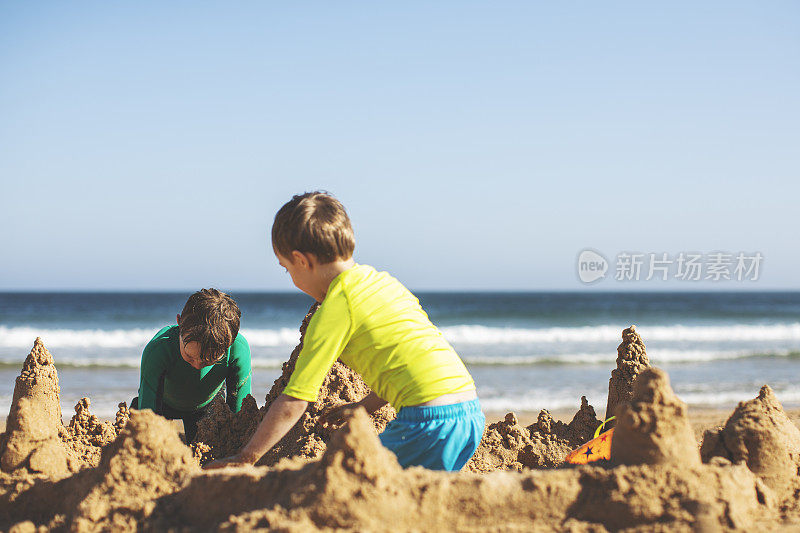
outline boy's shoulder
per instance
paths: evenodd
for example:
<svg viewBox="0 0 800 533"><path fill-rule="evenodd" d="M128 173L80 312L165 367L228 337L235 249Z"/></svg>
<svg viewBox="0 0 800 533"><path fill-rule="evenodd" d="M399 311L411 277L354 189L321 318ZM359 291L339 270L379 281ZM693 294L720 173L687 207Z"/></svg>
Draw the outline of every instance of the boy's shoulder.
<svg viewBox="0 0 800 533"><path fill-rule="evenodd" d="M232 344L233 349L239 348L240 349L245 348L249 349L249 343L241 332L239 332L234 340Z"/></svg>
<svg viewBox="0 0 800 533"><path fill-rule="evenodd" d="M145 352L162 351L170 351L174 348L177 348L177 341L179 334L177 325L176 325L162 327L146 345L144 350Z"/></svg>
<svg viewBox="0 0 800 533"><path fill-rule="evenodd" d="M383 280L390 280L397 281L388 272L380 271L368 264L356 263L354 266L346 270L337 278L344 287L348 287L361 284L371 284Z"/></svg>
<svg viewBox="0 0 800 533"><path fill-rule="evenodd" d="M356 264L356 266L343 272L338 293L343 293L351 310L364 309L368 313L389 303L396 310L407 307L415 307L419 305L419 301L404 284L388 272L376 269L372 266L364 264Z"/></svg>
<svg viewBox="0 0 800 533"><path fill-rule="evenodd" d="M370 286L374 288L390 288L397 290L408 291L408 289L396 278L390 273L383 270L379 270L369 264L356 263L355 266L343 272L341 278L342 285L347 288L355 286Z"/></svg>

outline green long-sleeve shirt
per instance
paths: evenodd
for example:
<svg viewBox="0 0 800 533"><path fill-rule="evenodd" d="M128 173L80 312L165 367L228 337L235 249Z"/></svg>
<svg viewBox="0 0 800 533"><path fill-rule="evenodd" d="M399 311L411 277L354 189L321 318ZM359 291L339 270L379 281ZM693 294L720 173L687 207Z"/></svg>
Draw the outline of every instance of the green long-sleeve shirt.
<svg viewBox="0 0 800 533"><path fill-rule="evenodd" d="M250 348L244 336L238 334L225 356L220 362L196 370L181 357L179 347L179 327L175 325L162 328L144 348L141 362L139 396L139 409L155 409L160 376L166 372L163 396L164 403L175 409L183 411L194 411L207 405L225 385L228 405L235 412L239 411L244 397L251 392L251 359Z"/></svg>

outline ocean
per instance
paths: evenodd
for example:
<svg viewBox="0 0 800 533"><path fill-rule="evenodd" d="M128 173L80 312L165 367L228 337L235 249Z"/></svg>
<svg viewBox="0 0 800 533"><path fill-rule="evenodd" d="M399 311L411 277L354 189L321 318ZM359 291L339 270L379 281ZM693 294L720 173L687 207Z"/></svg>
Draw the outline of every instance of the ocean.
<svg viewBox="0 0 800 533"><path fill-rule="evenodd" d="M668 371L676 393L691 406L731 408L740 401L754 397L762 384L769 384L786 407L800 407L800 292L693 293L434 293L416 292L425 310L466 363L475 380L484 411L529 411L577 408L584 394L601 416L605 406L608 382L623 328L635 323L644 341L652 364ZM69 418L77 401L86 395L92 399L92 412L102 417L112 417L120 401L128 401L138 393L140 351L159 328L173 323L190 293L0 293L0 406L10 406L15 379L36 337L41 337L55 359L59 373L63 414ZM241 330L251 345L253 360L253 394L260 405L299 338L299 325L312 300L301 293L232 293L243 313Z"/></svg>

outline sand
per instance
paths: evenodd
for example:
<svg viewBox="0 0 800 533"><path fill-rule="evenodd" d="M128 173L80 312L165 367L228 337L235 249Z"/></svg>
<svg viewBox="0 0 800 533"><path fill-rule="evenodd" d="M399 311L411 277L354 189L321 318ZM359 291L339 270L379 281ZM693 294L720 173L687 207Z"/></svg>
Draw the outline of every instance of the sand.
<svg viewBox="0 0 800 533"><path fill-rule="evenodd" d="M723 427L707 431L704 436L700 452L704 462L724 462L743 463L773 491L778 505L784 513L800 513L800 429L789 419L771 388L764 385L755 399L740 403Z"/></svg>
<svg viewBox="0 0 800 533"><path fill-rule="evenodd" d="M21 374L16 379L14 395L6 425L6 432L0 439L0 467L3 472L22 474L26 473L56 476L99 465L101 448L114 441L128 420L128 409L124 402L119 404L119 410L113 423L100 420L89 412L90 398L82 398L75 407L76 412L67 427L62 424L58 377L53 357L45 347L41 339L37 338L31 351L25 360Z"/></svg>
<svg viewBox="0 0 800 533"><path fill-rule="evenodd" d="M128 422L130 412L125 402L120 403L115 422L101 421L97 416L90 414L90 398L82 398L75 406L75 413L67 427L59 426L59 434L66 448L70 470L77 471L83 468L96 466L100 463L101 449L114 441Z"/></svg>
<svg viewBox="0 0 800 533"><path fill-rule="evenodd" d="M689 466L696 466L700 464L700 457L688 418L686 405L677 398L670 386L667 374L660 369L648 368L636 377L631 401L617 405L616 412L616 424L611 445L611 455L613 464L641 464L654 465L659 464Z"/></svg>
<svg viewBox="0 0 800 533"><path fill-rule="evenodd" d="M61 424L60 391L57 373L52 356L44 346L40 338L37 338L31 351L25 360L21 373L16 379L11 408L7 420L7 430L0 443L0 468L6 472L23 469L35 473L40 473L51 476L63 474L67 471L67 456L66 451L59 437L59 428Z"/></svg>
<svg viewBox="0 0 800 533"><path fill-rule="evenodd" d="M569 424L555 420L547 410L541 410L535 422L526 427L521 426L515 413L507 413L503 420L488 425L478 449L464 468L469 471L486 473L497 470L508 470L521 471L527 468L537 468L556 467L563 464L565 456L571 451L591 439L595 430L600 424L593 408L583 396L580 407Z"/></svg>
<svg viewBox="0 0 800 533"><path fill-rule="evenodd" d="M665 372L643 365L635 369L628 396L618 395L614 405L618 418L612 445L612 460L603 465L563 466L563 452L588 440L599 421L585 399L569 423L559 422L544 410L526 427L511 413L488 426L478 454L461 473L432 472L421 468L401 469L392 453L381 446L377 434L390 414L370 418L363 409L354 410L342 429L325 428L319 421L320 409L355 399L368 392L345 366L333 370L317 403L265 466L236 467L211 471L202 470L192 449L181 441L176 426L149 411L119 412L117 423L99 421L88 413L89 401L80 401L70 426L60 424L57 377L52 357L38 339L19 376L2 444L3 471L0 475L0 530L121 531L146 530L282 530L417 531L421 530L630 531L743 531L800 528L798 430L767 386L754 399L741 403L722 426L707 431L700 449L683 403L674 395ZM263 412L251 397L245 415L234 415L217 408L205 425L221 431L220 420L232 423L224 438L206 442L206 455L227 454L242 443ZM267 397L268 404L283 388L297 354L297 349ZM77 454L77 440L93 453Z"/></svg>

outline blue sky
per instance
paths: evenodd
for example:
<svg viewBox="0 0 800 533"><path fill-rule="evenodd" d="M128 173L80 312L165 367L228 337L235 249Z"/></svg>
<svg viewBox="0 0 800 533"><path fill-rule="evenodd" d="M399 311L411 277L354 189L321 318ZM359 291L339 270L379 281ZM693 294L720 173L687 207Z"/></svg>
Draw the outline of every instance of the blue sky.
<svg viewBox="0 0 800 533"><path fill-rule="evenodd" d="M263 2L5 2L0 5L0 251L0 289L193 289L208 285L228 289L291 290L291 282L272 255L267 235L275 212L294 193L323 188L336 194L348 208L357 234L356 260L388 270L413 289L587 290L720 288L799 289L796 208L800 191L800 4L788 2L557 3L553 2L318 2L282 4ZM762 252L763 269L758 283L623 283L607 279L590 287L577 281L576 254L588 246L611 258L620 252Z"/></svg>

